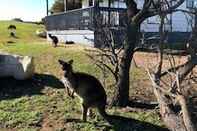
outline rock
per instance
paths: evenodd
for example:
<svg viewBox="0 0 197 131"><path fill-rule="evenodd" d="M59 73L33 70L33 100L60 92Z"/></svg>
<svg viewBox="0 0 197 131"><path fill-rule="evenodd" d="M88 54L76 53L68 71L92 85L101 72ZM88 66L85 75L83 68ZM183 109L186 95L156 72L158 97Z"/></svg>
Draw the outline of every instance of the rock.
<svg viewBox="0 0 197 131"><path fill-rule="evenodd" d="M42 30L36 30L36 34L38 37L45 38L47 37L47 35L46 31Z"/></svg>
<svg viewBox="0 0 197 131"><path fill-rule="evenodd" d="M5 53L0 52L0 77L13 77L18 80L24 80L32 77L34 73L34 68L33 57L27 56L22 56L16 55Z"/></svg>

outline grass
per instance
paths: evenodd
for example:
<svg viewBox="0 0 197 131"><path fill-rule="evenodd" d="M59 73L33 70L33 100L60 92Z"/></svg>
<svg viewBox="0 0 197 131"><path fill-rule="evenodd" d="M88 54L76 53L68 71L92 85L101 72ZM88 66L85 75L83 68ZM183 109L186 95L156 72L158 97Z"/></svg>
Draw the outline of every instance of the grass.
<svg viewBox="0 0 197 131"><path fill-rule="evenodd" d="M94 114L87 123L79 122L66 122L66 119L71 118L80 118L81 112L80 102L78 98L72 99L66 95L64 89L59 81L62 72L57 62L58 59L63 59L65 60L74 59L74 70L90 73L100 79L103 77L99 70L86 56L85 47L76 45L72 46L53 48L51 45L34 35L34 31L44 27L37 25L18 23L14 22L17 27L19 39L15 40L15 43L3 44L2 43L11 39L7 36L6 27L13 22L4 21L0 23L0 50L16 54L33 56L35 63L35 72L36 74L34 79L25 81L17 81L10 78L0 79L1 83L0 94L0 130L35 131L41 130L64 131L62 130L71 131L90 131L113 130L118 130L112 127L98 115L96 110L94 110ZM137 112L124 111L120 108L112 108L107 110L111 114L115 114L136 119L143 122L147 122L154 125L163 126L163 125L159 117L155 111L135 111ZM138 70L133 73L137 80L144 74ZM106 91L109 99L111 97L113 89L106 87ZM118 125L122 130L127 129L120 125Z"/></svg>
<svg viewBox="0 0 197 131"><path fill-rule="evenodd" d="M35 42L39 40L43 40L39 38L38 38L35 33L37 29L38 30L43 30L44 28L44 26L42 25L31 24L19 22L11 21L0 21L0 42L6 43L7 41L20 42L31 42L29 43ZM9 30L7 29L9 25L11 25L12 24L16 26L16 36L18 37L17 39L11 38L10 38L9 34Z"/></svg>
<svg viewBox="0 0 197 131"><path fill-rule="evenodd" d="M16 125L18 125L18 127L24 127L27 125L31 125L39 122L41 118L41 114L40 110L34 110L34 107L31 106L35 106L37 103L34 102L37 100L30 101L30 98L26 97L22 97L14 100L5 101L5 100L0 103L0 122L1 120L0 125L3 125L3 123L5 127L11 127L11 128L15 126Z"/></svg>

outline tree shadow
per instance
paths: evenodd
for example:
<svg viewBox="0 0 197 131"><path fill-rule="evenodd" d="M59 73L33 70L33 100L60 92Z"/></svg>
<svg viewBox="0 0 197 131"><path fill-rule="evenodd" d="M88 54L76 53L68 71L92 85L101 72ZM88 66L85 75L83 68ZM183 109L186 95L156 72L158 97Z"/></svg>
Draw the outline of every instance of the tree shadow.
<svg viewBox="0 0 197 131"><path fill-rule="evenodd" d="M64 122L68 123L70 122L81 123L91 123L89 122L84 122L83 120L74 118L68 118L64 120L66 121Z"/></svg>
<svg viewBox="0 0 197 131"><path fill-rule="evenodd" d="M107 120L110 125L105 124L101 124L97 122L96 123L92 122L85 122L87 123L96 125L94 126L97 127L105 127L103 128L107 131L113 129L111 130L118 131L170 131L166 128L151 124L152 123L145 122L130 118L127 118L122 116L110 115L111 119L112 120ZM70 122L81 123L86 123L82 121L83 120L77 119L66 119L66 123Z"/></svg>
<svg viewBox="0 0 197 131"><path fill-rule="evenodd" d="M129 101L127 106L134 108L147 109L155 109L158 105L158 103L150 103L141 101L139 102L140 101L131 100Z"/></svg>
<svg viewBox="0 0 197 131"><path fill-rule="evenodd" d="M17 43L15 41L9 40L5 42L8 43L5 45L10 44Z"/></svg>
<svg viewBox="0 0 197 131"><path fill-rule="evenodd" d="M108 121L112 126L113 130L118 131L170 131L166 128L155 125L152 124L147 122L136 120L137 119L128 118L121 116L111 115L111 116L113 119L113 121Z"/></svg>
<svg viewBox="0 0 197 131"><path fill-rule="evenodd" d="M197 119L197 96L194 96L189 98L189 103L191 104L188 104L188 106L189 108L188 107L190 114L191 112L190 116L191 114L192 122L195 123L196 123ZM197 129L197 125L195 125L196 130Z"/></svg>
<svg viewBox="0 0 197 131"><path fill-rule="evenodd" d="M47 87L58 88L64 88L64 86L62 82L59 79L52 75L42 74L36 74L31 78L33 79L23 80L17 80L13 78L0 78L0 100L10 99L17 98L24 96L30 96L35 95L42 94L42 89L44 89L47 85Z"/></svg>

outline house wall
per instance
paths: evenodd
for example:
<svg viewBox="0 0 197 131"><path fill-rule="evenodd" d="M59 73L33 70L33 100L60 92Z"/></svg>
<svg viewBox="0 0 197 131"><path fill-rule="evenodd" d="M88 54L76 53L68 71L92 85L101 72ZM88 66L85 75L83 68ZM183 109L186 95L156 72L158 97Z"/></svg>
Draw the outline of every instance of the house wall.
<svg viewBox="0 0 197 131"><path fill-rule="evenodd" d="M181 12L176 12L172 14L173 22L172 20L172 25L173 31L178 32L176 31L183 32L190 32L192 31L191 24L192 23L194 24L193 18L187 14L185 14ZM178 8L181 9L187 9L186 6L186 2L185 2Z"/></svg>
<svg viewBox="0 0 197 131"><path fill-rule="evenodd" d="M191 32L192 28L191 30L191 25L188 24L188 21L192 22L192 17L187 14L185 14L181 12L176 12L171 15L173 16L168 15L168 18L172 17L172 30L170 30L171 26L170 28L171 25L167 24L166 27L169 31L176 32ZM154 16L154 17L149 18L142 23L141 30L143 30L145 32L158 32L159 28L159 18L158 16ZM186 6L186 2L185 2L178 8L181 9L187 10Z"/></svg>
<svg viewBox="0 0 197 131"><path fill-rule="evenodd" d="M169 31L176 32L191 32L191 25L188 24L188 20L190 22L192 22L192 17L187 14L185 14L181 12L177 12L172 14L172 16L170 15L168 15L169 20L171 18L172 18L172 26L170 23L165 25L167 30ZM141 30L145 32L158 32L159 26L159 18L158 16L154 16L144 21L141 26ZM125 2L121 1L123 2L119 1L119 2L116 1L111 4L112 9L113 8L126 8L126 6ZM100 2L99 6L104 7L108 7L108 0L104 0L103 2ZM139 9L142 8L144 0L136 0ZM186 6L186 2L185 2L178 8L181 9L187 10Z"/></svg>

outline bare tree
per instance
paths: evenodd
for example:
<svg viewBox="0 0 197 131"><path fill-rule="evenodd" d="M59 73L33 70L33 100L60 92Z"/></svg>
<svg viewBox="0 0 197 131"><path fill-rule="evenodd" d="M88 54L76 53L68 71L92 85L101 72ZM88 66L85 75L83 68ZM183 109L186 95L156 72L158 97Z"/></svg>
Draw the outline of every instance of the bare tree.
<svg viewBox="0 0 197 131"><path fill-rule="evenodd" d="M114 71L109 65L105 65L101 59L96 61L99 63L109 69L112 73L116 74L115 77L117 81L116 93L113 101L115 105L126 105L128 101L129 81L129 72L130 66L138 39L140 24L146 19L152 16L159 15L161 22L159 29L160 38L159 47L159 61L156 69L150 70L149 68L148 72L153 86L154 93L156 97L159 104L160 109L160 113L166 125L170 130L179 131L195 131L195 127L192 121L190 111L188 107L188 97L184 94L185 88L183 85L184 80L197 64L197 44L196 46L197 38L197 28L194 28L192 35L187 45L187 52L189 53L188 57L188 61L181 65L175 67L175 66L167 70L163 71L163 57L164 53L163 49L163 45L166 35L164 28L165 18L167 14L178 11L188 12L186 11L176 9L184 2L184 0L170 1L166 0L158 1L149 0L145 0L142 10L137 9L137 4L131 0L127 0L127 12L128 18L127 23L126 42L124 43L123 50L122 54L116 53L118 51L107 48L102 48L98 54L100 56L104 56L110 60L114 58L109 55L111 52L113 57L114 55L116 60L111 63L116 62L116 73ZM171 78L171 84L169 81L165 82L162 78L167 74L169 74ZM110 36L110 38L106 39L106 43L113 43ZM109 31L104 31L103 29L104 35L109 34ZM109 53L107 52L112 51Z"/></svg>
<svg viewBox="0 0 197 131"><path fill-rule="evenodd" d="M143 21L150 17L155 16L161 14L168 14L173 12L185 1L183 0L144 0L144 3L142 9L138 9L137 7L137 3L133 0L124 0L126 1L127 9L127 19L126 36L126 40L124 44L124 48L122 53L121 56L119 67L119 76L114 98L113 99L113 105L124 106L128 104L129 96L129 74L131 62L132 61L135 50L135 48L139 39L140 30L140 26ZM165 7L166 8L161 8L161 2L163 2L163 7Z"/></svg>
<svg viewBox="0 0 197 131"><path fill-rule="evenodd" d="M112 74L112 76L114 80L113 86L117 85L118 80L119 76L119 60L120 54L122 50L122 47L116 48L116 45L114 40L114 36L110 26L106 25L102 25L102 18L101 16L100 18L98 13L95 19L94 17L94 24L97 30L97 42L95 43L99 43L100 48L96 49L86 49L87 53L88 51L87 55L93 62L96 65L101 69L103 76L103 84L105 85L106 78L109 76L108 73Z"/></svg>
<svg viewBox="0 0 197 131"><path fill-rule="evenodd" d="M193 68L196 66L197 62L197 53L196 55L197 48L196 44L197 40L197 29L196 27L194 28L190 39L188 43L186 44L188 45L187 50L189 54L188 57L188 61L181 65L175 66L165 71L163 71L163 47L164 40L163 38L165 37L163 25L164 25L164 19L165 15L164 14L160 14L161 21L160 28L160 35L161 39L159 45L159 60L158 65L156 69L147 69L150 78L153 86L153 90L159 104L160 109L160 113L165 124L170 130L177 131L196 131L196 127L194 125L192 121L190 108L188 106L189 104L188 97L185 92L186 88L183 84L183 83L188 75L188 74L192 72ZM165 81L165 79L161 79L167 75L167 74L172 78L171 83L169 80ZM189 86L191 85L186 85Z"/></svg>

